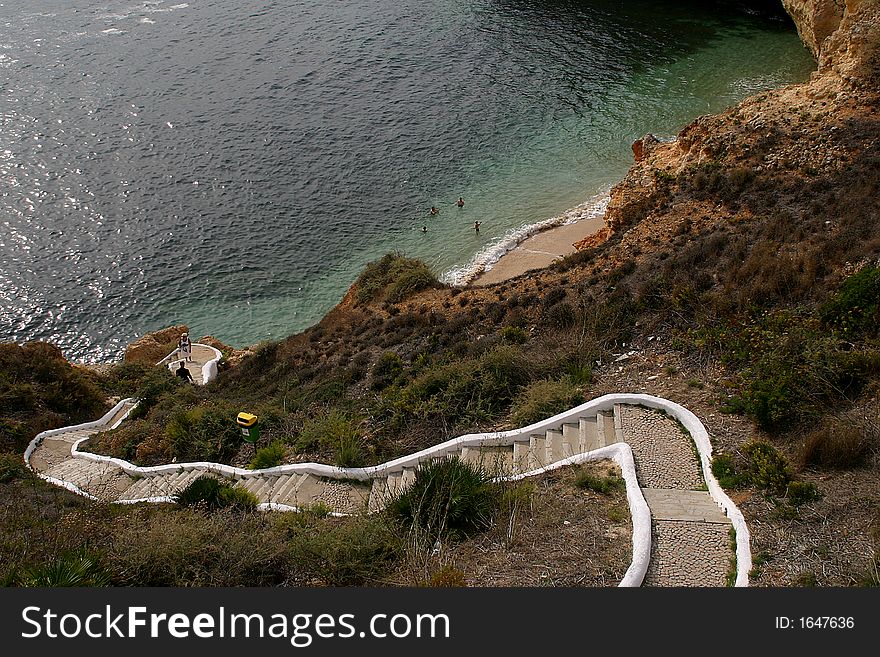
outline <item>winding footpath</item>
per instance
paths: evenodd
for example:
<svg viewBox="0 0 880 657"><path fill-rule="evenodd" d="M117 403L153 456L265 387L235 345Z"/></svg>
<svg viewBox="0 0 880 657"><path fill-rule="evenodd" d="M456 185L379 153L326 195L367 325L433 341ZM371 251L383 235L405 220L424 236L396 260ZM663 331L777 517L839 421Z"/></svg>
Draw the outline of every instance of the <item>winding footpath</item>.
<svg viewBox="0 0 880 657"><path fill-rule="evenodd" d="M138 403L133 399L123 400L96 422L43 432L34 438L23 456L26 463L40 478L97 501L127 504L168 502L196 478L209 474L255 494L263 510L294 511L322 503L338 516L378 511L414 481L419 464L456 455L466 462L478 464L504 480L516 480L582 462L611 459L621 466L633 523L633 559L619 586L724 586L733 574L736 586L747 586L751 559L748 530L742 515L710 473L711 447L704 425L689 410L665 399L641 394L614 394L601 397L535 424L511 431L465 435L399 459L368 468L344 468L312 463L286 465L256 471L207 462L140 467L119 459L89 453L80 448L92 435L118 427Z"/></svg>

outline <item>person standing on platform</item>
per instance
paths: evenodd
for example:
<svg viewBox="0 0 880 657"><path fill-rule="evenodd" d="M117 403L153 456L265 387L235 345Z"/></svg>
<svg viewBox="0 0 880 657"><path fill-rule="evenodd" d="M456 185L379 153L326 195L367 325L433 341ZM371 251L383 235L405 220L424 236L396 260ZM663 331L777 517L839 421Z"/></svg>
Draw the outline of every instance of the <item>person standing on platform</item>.
<svg viewBox="0 0 880 657"><path fill-rule="evenodd" d="M187 333L183 333L180 338L178 343L179 357L189 362L192 362L192 344L190 341Z"/></svg>
<svg viewBox="0 0 880 657"><path fill-rule="evenodd" d="M179 368L175 371L175 375L186 381L190 383L195 383L192 375L185 365L185 361L181 360Z"/></svg>

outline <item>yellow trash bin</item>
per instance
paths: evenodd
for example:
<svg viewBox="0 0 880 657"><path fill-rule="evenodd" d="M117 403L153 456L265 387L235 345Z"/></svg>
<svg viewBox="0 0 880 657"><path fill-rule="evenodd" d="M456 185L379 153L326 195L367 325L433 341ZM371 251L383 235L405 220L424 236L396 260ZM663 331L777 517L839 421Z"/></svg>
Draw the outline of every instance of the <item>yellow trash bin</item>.
<svg viewBox="0 0 880 657"><path fill-rule="evenodd" d="M245 412L240 412L237 417L237 424L241 427L242 435L244 440L255 444L259 438L258 416Z"/></svg>

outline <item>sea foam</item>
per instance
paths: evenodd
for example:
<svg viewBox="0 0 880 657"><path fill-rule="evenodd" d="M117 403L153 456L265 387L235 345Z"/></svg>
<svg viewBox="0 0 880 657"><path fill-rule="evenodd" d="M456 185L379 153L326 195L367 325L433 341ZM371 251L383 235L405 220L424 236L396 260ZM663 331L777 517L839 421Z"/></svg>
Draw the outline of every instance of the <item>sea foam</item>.
<svg viewBox="0 0 880 657"><path fill-rule="evenodd" d="M575 223L582 220L599 218L605 214L610 198L610 188L598 194L587 201L556 216L531 224L526 224L508 231L503 237L487 246L475 255L466 265L449 269L440 277L442 282L456 286L466 285L483 273L490 270L505 254L514 249L528 238L536 234L556 227Z"/></svg>

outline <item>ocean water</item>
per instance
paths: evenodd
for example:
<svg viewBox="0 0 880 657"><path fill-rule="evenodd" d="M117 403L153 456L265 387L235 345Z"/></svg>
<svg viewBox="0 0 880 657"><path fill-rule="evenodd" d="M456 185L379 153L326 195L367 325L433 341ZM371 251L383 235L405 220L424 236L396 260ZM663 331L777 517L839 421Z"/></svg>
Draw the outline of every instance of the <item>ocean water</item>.
<svg viewBox="0 0 880 657"><path fill-rule="evenodd" d="M211 334L236 347L285 336L309 327L339 301L365 264L392 250L424 259L447 281L461 283L537 227L601 212L607 191L632 164L631 142L648 132L670 137L696 116L721 109L760 90L805 80L815 65L782 12L760 8L773 3L537 0L274 0L102 0L0 0L0 341L48 340L61 346L69 358L86 362L113 360L134 337L170 324L188 323L193 335Z"/></svg>

